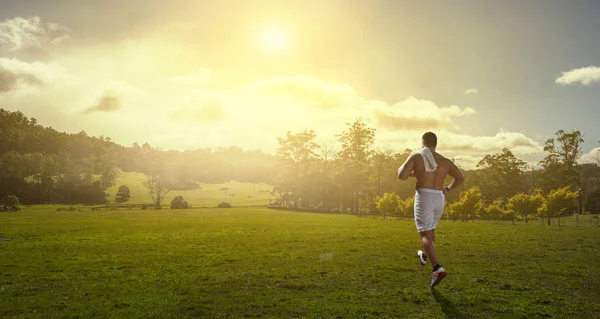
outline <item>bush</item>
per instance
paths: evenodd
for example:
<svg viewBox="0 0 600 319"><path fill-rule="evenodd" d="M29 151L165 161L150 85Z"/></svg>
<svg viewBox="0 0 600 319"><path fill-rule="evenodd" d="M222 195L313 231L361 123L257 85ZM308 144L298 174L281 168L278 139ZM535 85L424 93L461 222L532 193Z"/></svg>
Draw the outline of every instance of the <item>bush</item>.
<svg viewBox="0 0 600 319"><path fill-rule="evenodd" d="M376 206L376 209L383 214L385 220L387 214L388 215L393 214L398 210L400 199L395 193L385 193L383 197L382 198L378 198Z"/></svg>
<svg viewBox="0 0 600 319"><path fill-rule="evenodd" d="M232 208L232 205L231 204L226 202L223 202L221 203L216 207L221 208Z"/></svg>
<svg viewBox="0 0 600 319"><path fill-rule="evenodd" d="M120 186L117 194L116 195L116 203L124 203L128 201L131 198L130 193L130 189L125 185L121 185L123 186Z"/></svg>
<svg viewBox="0 0 600 319"><path fill-rule="evenodd" d="M188 209L189 207L189 205L187 201L185 201L183 197L179 195L177 196L175 196L171 202L171 209Z"/></svg>
<svg viewBox="0 0 600 319"><path fill-rule="evenodd" d="M2 204L2 208L1 206L2 211L14 211L12 212L20 211L19 200L16 196L10 195L5 195L7 196L3 197L1 202Z"/></svg>

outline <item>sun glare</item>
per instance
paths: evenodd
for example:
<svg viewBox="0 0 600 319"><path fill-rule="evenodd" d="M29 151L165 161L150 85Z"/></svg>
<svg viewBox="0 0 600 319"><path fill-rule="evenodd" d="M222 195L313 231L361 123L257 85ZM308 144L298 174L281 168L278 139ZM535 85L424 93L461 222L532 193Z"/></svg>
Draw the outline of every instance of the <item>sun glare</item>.
<svg viewBox="0 0 600 319"><path fill-rule="evenodd" d="M262 43L266 51L270 53L284 53L288 50L289 46L289 38L287 34L283 30L279 29L270 29L263 32L262 37Z"/></svg>

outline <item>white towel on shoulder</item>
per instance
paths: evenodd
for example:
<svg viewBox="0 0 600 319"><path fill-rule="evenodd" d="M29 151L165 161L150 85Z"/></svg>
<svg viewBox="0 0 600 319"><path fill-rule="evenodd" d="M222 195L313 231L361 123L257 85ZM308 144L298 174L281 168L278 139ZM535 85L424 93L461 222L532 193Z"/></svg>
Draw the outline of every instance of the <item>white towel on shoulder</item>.
<svg viewBox="0 0 600 319"><path fill-rule="evenodd" d="M435 171L437 168L437 162L436 162L432 152L428 147L425 147L419 150L424 162L425 171L430 172Z"/></svg>

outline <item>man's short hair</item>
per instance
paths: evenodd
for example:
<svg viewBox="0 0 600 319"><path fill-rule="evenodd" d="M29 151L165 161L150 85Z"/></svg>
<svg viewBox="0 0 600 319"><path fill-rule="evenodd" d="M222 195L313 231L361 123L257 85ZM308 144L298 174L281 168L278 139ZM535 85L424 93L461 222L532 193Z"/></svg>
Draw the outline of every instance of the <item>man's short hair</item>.
<svg viewBox="0 0 600 319"><path fill-rule="evenodd" d="M432 132L427 132L422 136L422 140L425 146L428 147L436 147L437 145L437 136Z"/></svg>

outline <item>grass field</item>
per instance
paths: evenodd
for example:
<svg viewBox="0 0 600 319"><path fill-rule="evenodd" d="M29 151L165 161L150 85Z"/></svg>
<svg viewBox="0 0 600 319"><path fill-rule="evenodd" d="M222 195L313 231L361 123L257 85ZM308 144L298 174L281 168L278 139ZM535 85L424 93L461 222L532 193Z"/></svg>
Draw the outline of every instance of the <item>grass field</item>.
<svg viewBox="0 0 600 319"><path fill-rule="evenodd" d="M223 318L227 317L394 318L404 317L423 318L598 318L600 311L600 229L596 227L549 227L538 224L482 223L442 221L437 233L437 245L441 262L450 274L433 292L429 287L431 268L419 266L415 253L419 244L413 222L406 220L387 220L349 216L270 211L265 209L198 209L179 211L58 212L27 208L21 213L0 213L0 236L9 240L0 240L0 318L177 318L188 317Z"/></svg>
<svg viewBox="0 0 600 319"><path fill-rule="evenodd" d="M193 206L198 207L215 207L222 202L228 202L235 206L243 206L266 205L269 203L269 193L273 188L271 185L259 183L250 183L228 182L221 184L201 184L202 189L181 191L173 190L168 193L164 201L165 204L169 204L174 196L180 195ZM146 175L139 173L121 172L114 187L111 188L106 192L112 195L108 199L113 202L120 186L125 185L129 187L131 192L131 199L126 203L131 204L149 204L153 202L147 196L148 190L142 185L146 180Z"/></svg>

